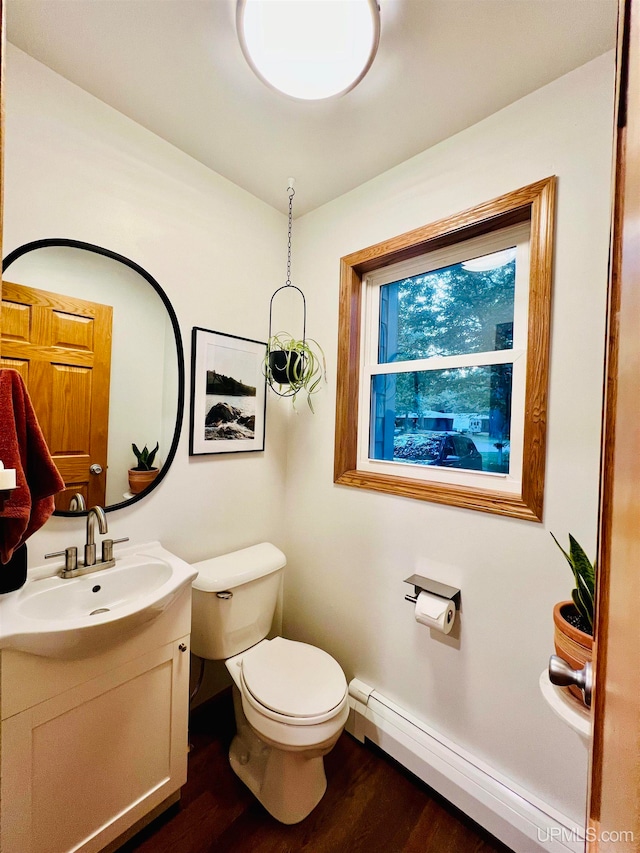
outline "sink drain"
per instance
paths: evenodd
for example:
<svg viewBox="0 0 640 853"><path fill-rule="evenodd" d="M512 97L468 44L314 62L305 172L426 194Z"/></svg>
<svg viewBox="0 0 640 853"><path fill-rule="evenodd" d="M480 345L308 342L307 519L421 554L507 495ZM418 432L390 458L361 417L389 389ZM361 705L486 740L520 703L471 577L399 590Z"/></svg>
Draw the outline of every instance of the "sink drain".
<svg viewBox="0 0 640 853"><path fill-rule="evenodd" d="M96 615L102 613L109 612L111 608L98 608L98 609L91 611L89 615Z"/></svg>

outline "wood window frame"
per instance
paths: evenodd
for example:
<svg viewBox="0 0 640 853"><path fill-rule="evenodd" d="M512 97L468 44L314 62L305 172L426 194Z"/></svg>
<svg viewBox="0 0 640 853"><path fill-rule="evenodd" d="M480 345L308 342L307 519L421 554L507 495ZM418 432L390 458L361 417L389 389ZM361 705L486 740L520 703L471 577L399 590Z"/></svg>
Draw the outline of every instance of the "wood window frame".
<svg viewBox="0 0 640 853"><path fill-rule="evenodd" d="M341 258L334 477L334 483L538 522L542 522L546 449L547 399L556 178L552 176L501 196L493 200ZM528 220L531 227L530 251L528 330L522 480L520 495L492 489L457 485L357 470L358 410L364 276L372 271Z"/></svg>

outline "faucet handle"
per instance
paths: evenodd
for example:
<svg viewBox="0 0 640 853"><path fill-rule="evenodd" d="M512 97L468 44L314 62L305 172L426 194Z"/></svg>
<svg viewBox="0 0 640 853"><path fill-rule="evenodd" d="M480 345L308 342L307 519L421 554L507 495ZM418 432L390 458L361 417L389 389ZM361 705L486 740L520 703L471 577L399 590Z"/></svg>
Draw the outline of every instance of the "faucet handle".
<svg viewBox="0 0 640 853"><path fill-rule="evenodd" d="M46 559L59 556L65 556L65 566L64 571L67 572L76 570L77 566L77 547L73 546L60 551L43 555Z"/></svg>
<svg viewBox="0 0 640 853"><path fill-rule="evenodd" d="M113 545L128 541L129 541L129 537L123 537L115 540L111 539L106 539L102 540L102 562L112 561L113 557Z"/></svg>

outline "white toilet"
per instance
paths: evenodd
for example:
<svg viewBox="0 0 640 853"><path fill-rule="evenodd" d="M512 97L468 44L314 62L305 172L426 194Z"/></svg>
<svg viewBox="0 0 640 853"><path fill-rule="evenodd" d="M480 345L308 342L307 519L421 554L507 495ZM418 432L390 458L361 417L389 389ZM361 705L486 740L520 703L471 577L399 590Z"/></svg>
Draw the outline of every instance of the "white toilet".
<svg viewBox="0 0 640 853"><path fill-rule="evenodd" d="M235 772L268 811L281 823L292 824L303 820L319 802L327 787L322 757L333 747L344 727L349 713L347 681L339 665L330 655L314 646L277 637L267 641L279 595L286 558L282 552L269 542L194 564L199 573L193 584L192 653L206 659L224 659L234 682L233 694L237 731L230 748L230 763Z"/></svg>

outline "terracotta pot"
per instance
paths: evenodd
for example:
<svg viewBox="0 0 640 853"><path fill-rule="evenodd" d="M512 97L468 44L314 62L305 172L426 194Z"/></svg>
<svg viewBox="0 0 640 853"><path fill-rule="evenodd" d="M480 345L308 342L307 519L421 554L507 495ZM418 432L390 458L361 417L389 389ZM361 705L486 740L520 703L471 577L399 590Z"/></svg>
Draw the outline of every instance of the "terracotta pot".
<svg viewBox="0 0 640 853"><path fill-rule="evenodd" d="M554 642L556 654L567 662L573 669L582 669L586 663L592 660L593 637L568 623L562 614L565 608L575 612L576 608L572 601L564 601L556 604L553 611L554 629ZM581 690L576 686L561 689L567 690L583 705Z"/></svg>
<svg viewBox="0 0 640 853"><path fill-rule="evenodd" d="M132 494L136 495L145 490L155 479L159 473L159 469L155 468L150 470L141 470L129 469L128 472L129 487Z"/></svg>

